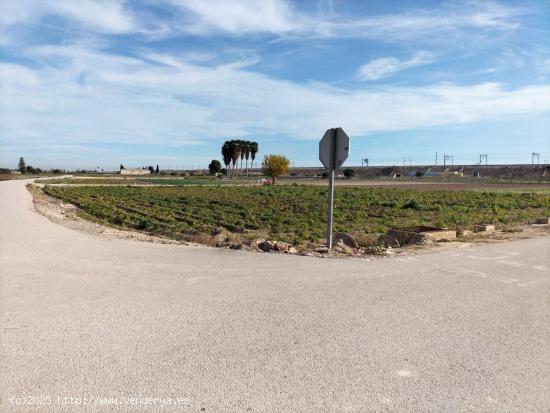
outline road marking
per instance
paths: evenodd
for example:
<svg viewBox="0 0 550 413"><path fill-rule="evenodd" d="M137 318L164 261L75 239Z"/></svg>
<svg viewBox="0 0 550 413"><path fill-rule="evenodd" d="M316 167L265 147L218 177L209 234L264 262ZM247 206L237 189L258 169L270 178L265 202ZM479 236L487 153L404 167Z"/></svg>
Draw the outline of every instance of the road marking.
<svg viewBox="0 0 550 413"><path fill-rule="evenodd" d="M544 265L536 265L532 267L535 269L539 271L550 272L550 268L548 266Z"/></svg>
<svg viewBox="0 0 550 413"><path fill-rule="evenodd" d="M401 377L410 377L412 376L412 372L408 370L401 370L397 372L397 376L398 375Z"/></svg>

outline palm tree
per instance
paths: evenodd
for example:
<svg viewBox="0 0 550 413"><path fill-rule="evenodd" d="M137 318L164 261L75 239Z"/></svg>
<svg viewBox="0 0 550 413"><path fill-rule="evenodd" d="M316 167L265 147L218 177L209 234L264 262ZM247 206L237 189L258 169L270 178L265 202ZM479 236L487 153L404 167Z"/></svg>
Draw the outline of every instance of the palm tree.
<svg viewBox="0 0 550 413"><path fill-rule="evenodd" d="M240 151L241 149L238 140L232 140L230 141L231 147L231 154L233 167L233 171L235 171L235 168L238 160L240 156Z"/></svg>
<svg viewBox="0 0 550 413"><path fill-rule="evenodd" d="M226 167L227 175L230 176L230 170L229 166L232 160L232 146L231 141L225 141L222 147L221 151L223 159L223 161Z"/></svg>
<svg viewBox="0 0 550 413"><path fill-rule="evenodd" d="M245 166L246 172L247 177L248 175L248 161L250 157L251 152L251 148L252 142L250 141L245 141L245 154L246 164L245 162L246 168Z"/></svg>
<svg viewBox="0 0 550 413"><path fill-rule="evenodd" d="M258 151L258 143L256 142L251 142L250 145L250 152L252 167L254 162L257 153Z"/></svg>
<svg viewBox="0 0 550 413"><path fill-rule="evenodd" d="M246 151L245 146L245 141L238 139L237 141L237 145L239 148L239 158L241 158L240 174L242 175L243 173L243 162L244 154Z"/></svg>

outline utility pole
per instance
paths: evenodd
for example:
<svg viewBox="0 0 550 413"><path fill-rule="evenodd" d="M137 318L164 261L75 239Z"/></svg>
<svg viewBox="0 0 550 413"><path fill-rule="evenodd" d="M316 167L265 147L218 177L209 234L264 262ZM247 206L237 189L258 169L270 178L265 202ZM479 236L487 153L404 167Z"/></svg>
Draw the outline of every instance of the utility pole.
<svg viewBox="0 0 550 413"><path fill-rule="evenodd" d="M451 161L451 165L454 165L454 159L453 155L449 155L444 153L444 162L443 166L445 166L447 165L447 161Z"/></svg>
<svg viewBox="0 0 550 413"><path fill-rule="evenodd" d="M438 158L438 152L435 152L435 166L437 166Z"/></svg>
<svg viewBox="0 0 550 413"><path fill-rule="evenodd" d="M536 156L537 160L537 165L540 165L540 157L539 153L532 152L532 166L534 166L534 159Z"/></svg>
<svg viewBox="0 0 550 413"><path fill-rule="evenodd" d="M485 164L487 167L487 163L488 155L486 154L480 154L479 158L479 162L481 166L483 159L485 160Z"/></svg>

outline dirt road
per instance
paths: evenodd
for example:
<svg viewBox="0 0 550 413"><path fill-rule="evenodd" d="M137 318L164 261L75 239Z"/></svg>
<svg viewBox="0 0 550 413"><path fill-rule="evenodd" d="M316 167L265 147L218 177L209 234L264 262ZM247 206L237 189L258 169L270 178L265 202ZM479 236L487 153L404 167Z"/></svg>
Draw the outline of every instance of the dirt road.
<svg viewBox="0 0 550 413"><path fill-rule="evenodd" d="M24 181L0 182L0 297L2 330L1 351L0 411L121 411L152 410L164 403L164 411L481 411L508 412L543 411L549 406L550 368L550 293L550 241L548 237L391 259L343 260L263 254L102 238L56 225L35 212Z"/></svg>

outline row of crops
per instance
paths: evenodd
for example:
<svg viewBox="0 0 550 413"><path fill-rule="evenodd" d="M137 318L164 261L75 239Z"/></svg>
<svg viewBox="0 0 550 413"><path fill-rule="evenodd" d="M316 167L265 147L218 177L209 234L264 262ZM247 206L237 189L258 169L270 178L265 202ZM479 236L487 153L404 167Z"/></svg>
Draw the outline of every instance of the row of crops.
<svg viewBox="0 0 550 413"><path fill-rule="evenodd" d="M270 238L298 244L308 241L317 241L323 239L326 222L326 188L312 186L291 185L287 186L239 187L194 186L190 187L59 187L47 186L44 190L48 194L77 205L88 218L113 225L132 228L177 239L187 239L196 234L211 233L217 229L224 228L232 232L241 232L261 230L268 233ZM461 191L421 192L408 190L351 187L337 189L335 196L334 229L358 235L385 232L388 228L415 225L433 225L451 227L470 227L477 223L507 224L521 222L550 213L550 195L538 193L502 193Z"/></svg>

